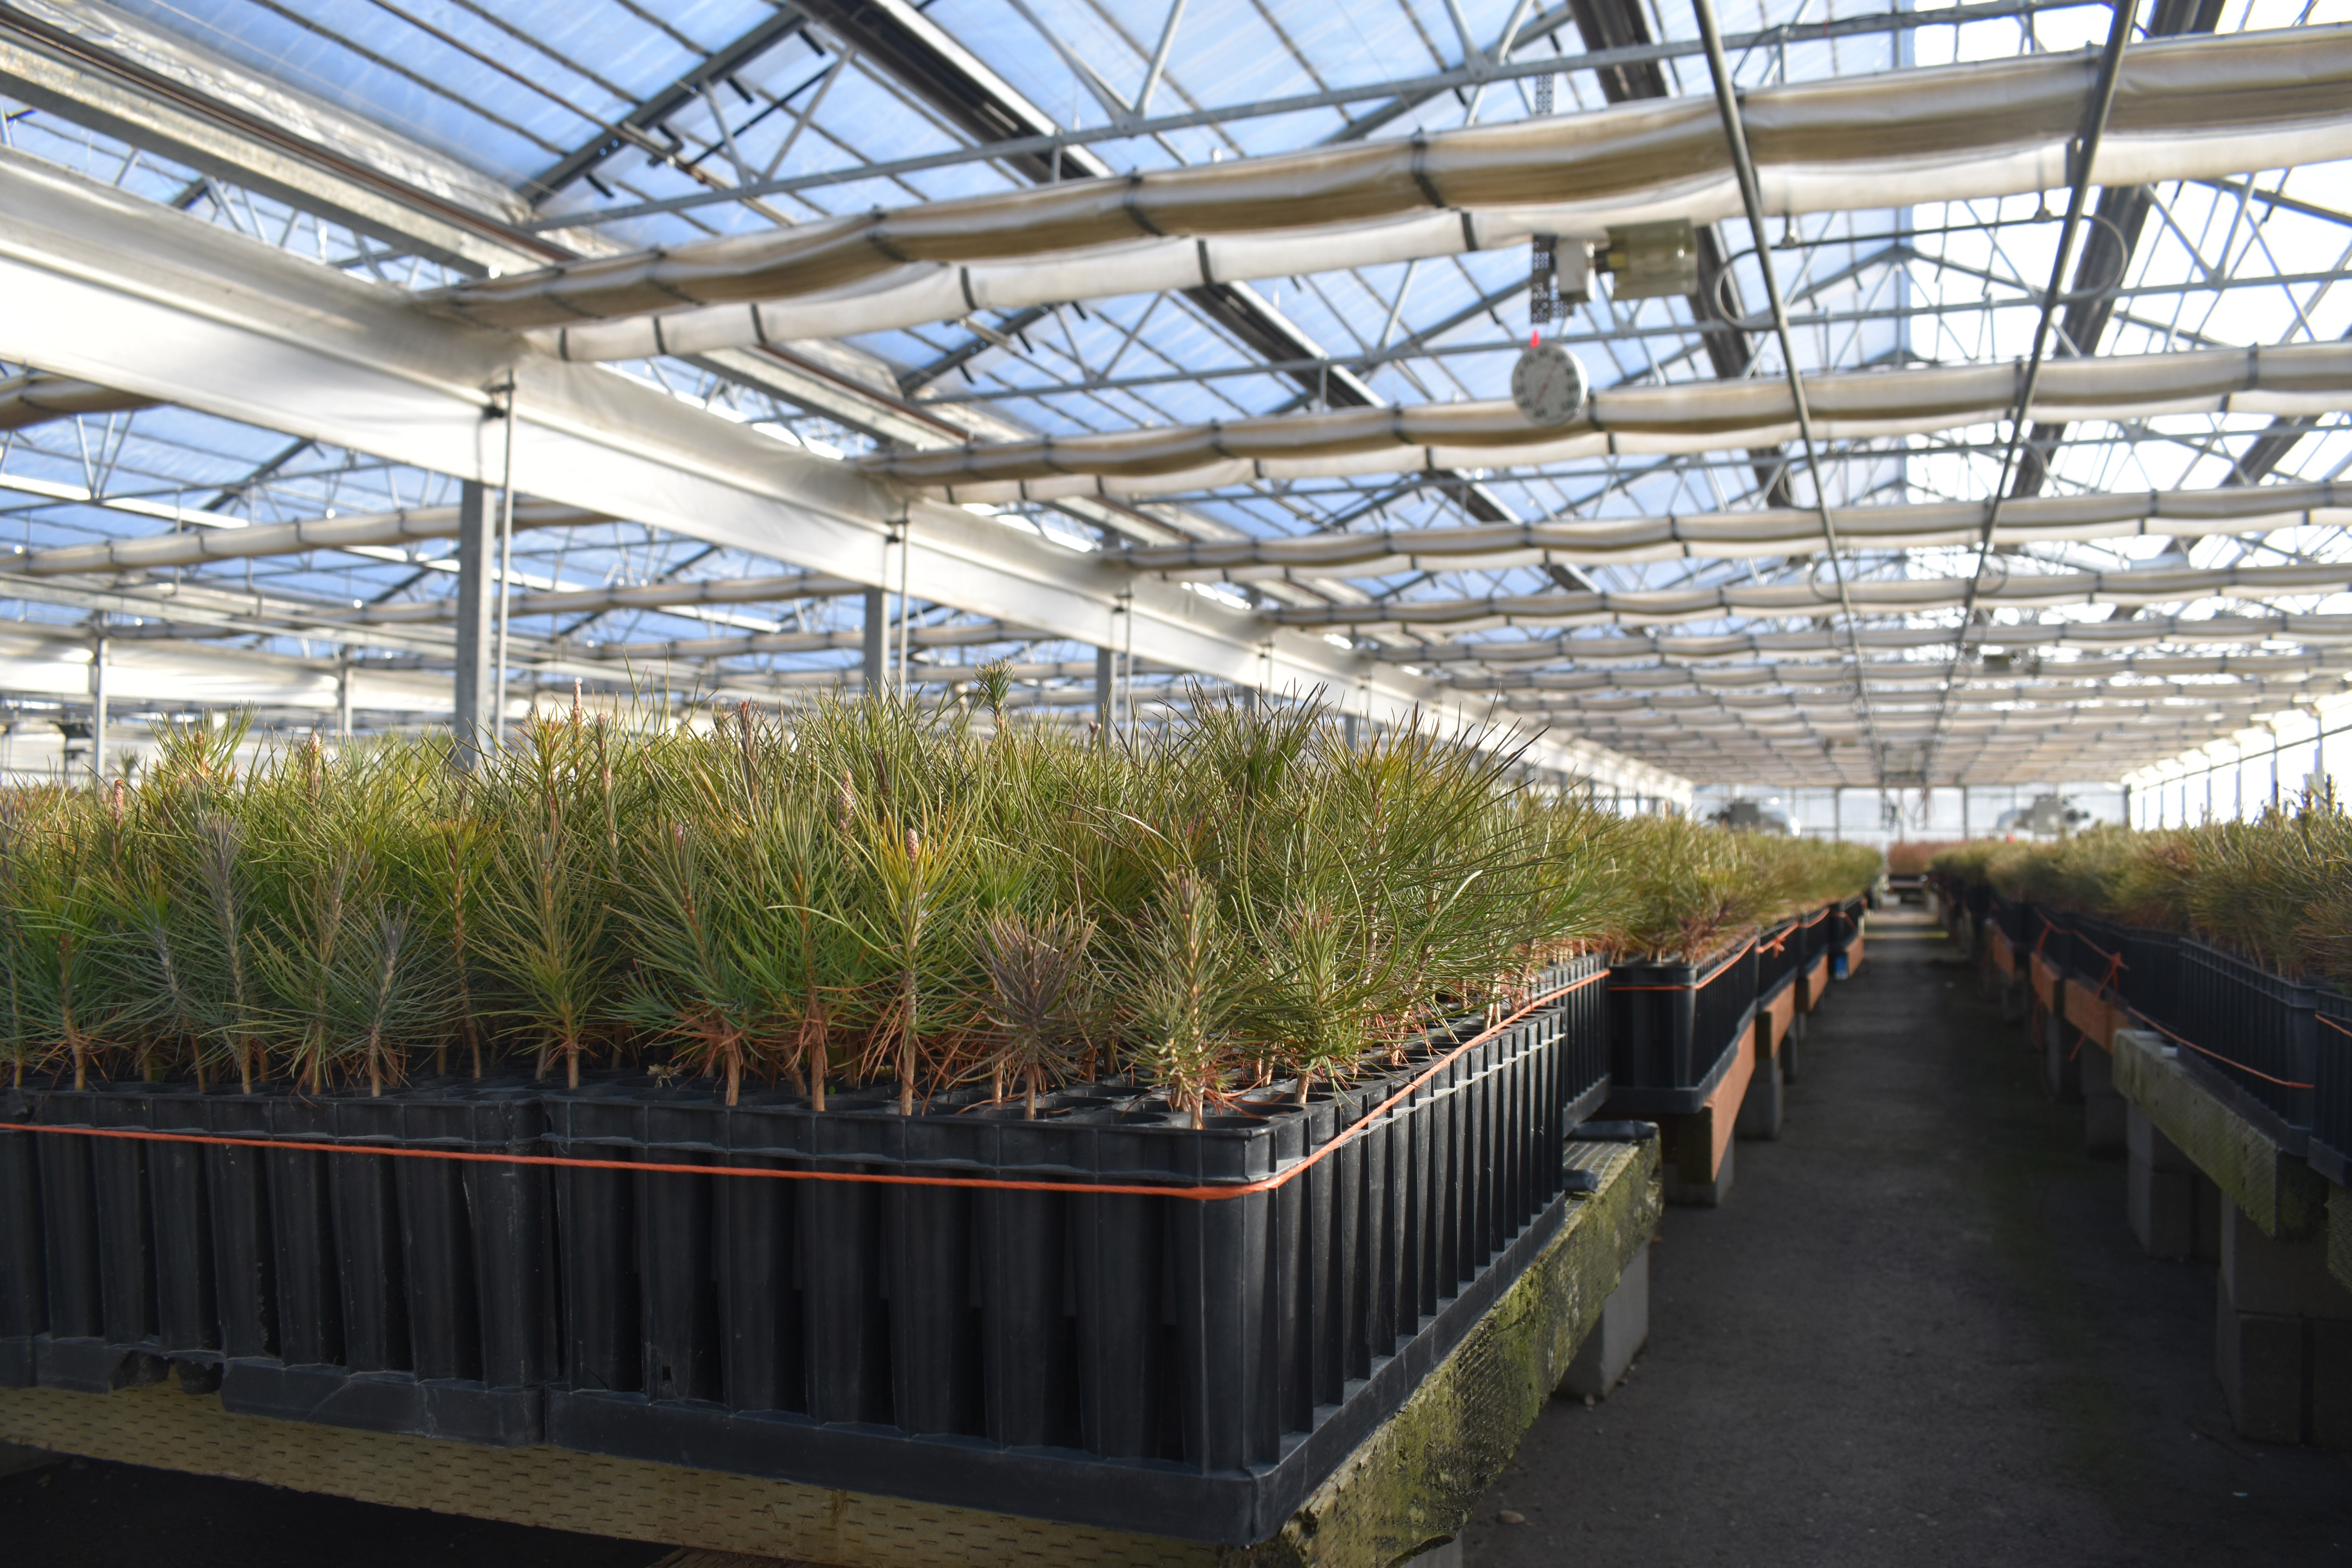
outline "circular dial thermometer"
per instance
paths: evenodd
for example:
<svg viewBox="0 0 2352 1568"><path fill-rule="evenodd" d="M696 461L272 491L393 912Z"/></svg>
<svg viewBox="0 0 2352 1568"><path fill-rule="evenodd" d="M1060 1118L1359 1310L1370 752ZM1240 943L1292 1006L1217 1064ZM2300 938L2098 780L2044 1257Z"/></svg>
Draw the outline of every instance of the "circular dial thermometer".
<svg viewBox="0 0 2352 1568"><path fill-rule="evenodd" d="M1538 342L1525 350L1515 366L1511 379L1512 398L1519 411L1532 424L1545 428L1569 423L1582 408L1586 395L1586 380L1580 362L1556 342Z"/></svg>

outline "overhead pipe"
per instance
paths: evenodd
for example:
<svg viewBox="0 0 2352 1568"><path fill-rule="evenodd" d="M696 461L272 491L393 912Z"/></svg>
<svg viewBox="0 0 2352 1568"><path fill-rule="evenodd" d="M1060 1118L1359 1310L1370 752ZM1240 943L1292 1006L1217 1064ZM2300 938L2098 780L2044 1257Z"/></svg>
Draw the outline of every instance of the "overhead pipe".
<svg viewBox="0 0 2352 1568"><path fill-rule="evenodd" d="M509 614L515 616L565 616L631 609L666 609L728 605L765 604L863 593L866 585L847 579L814 573L739 578L662 581L595 589L545 591L518 594L512 598ZM420 601L375 604L327 614L321 620L365 625L383 625L440 621L457 614L454 596Z"/></svg>
<svg viewBox="0 0 2352 1568"><path fill-rule="evenodd" d="M1751 234L1751 250L1765 288L1770 321L1781 355L1784 378L1797 427L1798 444L1815 492L1814 505L1830 574L1851 656L1858 666L1861 659L1855 607L1839 533L1827 495L1828 484L1821 469L1816 430L1767 232L1763 202L1744 112L1725 53L1712 0L1692 0L1728 151L1732 156L1744 215ZM1875 751L1879 750L1868 688L1857 679L1852 699Z"/></svg>
<svg viewBox="0 0 2352 1568"><path fill-rule="evenodd" d="M866 472L962 505L1094 496L1122 499L1253 482L1432 469L1532 466L1611 455L1685 454L1747 448L1796 438L1803 432L1790 384L1759 379L1611 388L1592 394L1580 416L1557 427L1533 426L1508 399L1344 410L875 454L856 462ZM2323 416L2341 408L2352 392L2352 342L2061 360L2039 371L2027 421L2133 420L2184 413ZM2009 363L1818 373L1801 377L1806 415L1816 438L1832 442L1926 434L2007 419L2018 407L2021 366Z"/></svg>
<svg viewBox="0 0 2352 1568"><path fill-rule="evenodd" d="M37 371L0 379L0 431L12 431L81 414L136 411L155 406L158 400L80 380Z"/></svg>
<svg viewBox="0 0 2352 1568"><path fill-rule="evenodd" d="M1684 98L1189 168L1135 173L853 215L635 255L589 259L457 285L426 297L438 308L488 325L541 331L553 353L604 361L846 335L998 310L1512 247L1537 234L1599 237L1626 224L1671 217L1709 224L1743 209L1730 155L1704 100ZM2074 174L2066 153L2098 66L2089 54L2046 55L1781 86L1746 95L1760 200L1782 216L2006 195L2059 187ZM2223 176L2352 156L2352 28L2333 26L2146 43L2128 53L2110 142L2094 173L2102 184Z"/></svg>
<svg viewBox="0 0 2352 1568"><path fill-rule="evenodd" d="M1691 688L1705 691L1736 691L1749 688L1826 686L1832 679L1850 684L1853 665L1829 661L1724 666L1662 664L1622 668L1567 668L1458 674L1445 679L1456 689L1509 692L1651 692ZM2338 650L2294 654L2139 655L2057 660L2011 667L1974 666L1962 673L1964 682L2007 690L2030 686L2061 687L2129 678L2158 681L2222 677L2259 679L2342 674L2352 669L2352 651ZM1859 667L1864 676L1880 687L1941 685L1947 669L1942 660L1865 659Z"/></svg>
<svg viewBox="0 0 2352 1568"><path fill-rule="evenodd" d="M1953 658L1954 676L1969 647L1968 632L1990 557L2002 504L2010 490L2016 461L2031 422L2028 417L2043 369L2051 334L2057 319L2066 273L2071 265L2087 206L2095 166L2109 122L2138 0L2111 0L2111 26L2080 133L2069 154L2073 171L2068 205L2003 450L2000 467L1977 544L1977 558L1961 618L1963 631ZM2095 343L2075 345L2084 354L2096 352ZM1931 762L1936 736L1930 733L1927 753Z"/></svg>
<svg viewBox="0 0 2352 1568"><path fill-rule="evenodd" d="M1558 518L1525 523L1326 533L1129 546L1110 558L1171 579L1245 583L1301 574L1376 577L1417 571L1493 570L1559 562L1591 564L1689 559L1744 559L1802 553L1820 538L1818 513L1810 510L1777 508L1634 517ZM2294 528L2352 526L2352 484L2328 480L2273 486L2038 498L2025 500L1910 503L1829 509L1838 534L1851 547L1891 550L1974 545L1997 505L1995 543L2004 545L2140 537L2195 537Z"/></svg>
<svg viewBox="0 0 2352 1568"><path fill-rule="evenodd" d="M1365 648L1366 657L1421 668L1471 663L1499 667L1559 662L1577 665L1743 659L1759 655L1830 654L1843 658L1843 638L1822 630L1674 635L1644 634L1481 639ZM1985 640L2012 650L2064 647L2116 648L2178 643L2197 646L2352 643L2352 615L2293 615L2137 617L2119 621L2040 621L1995 624ZM1859 637L1865 650L1948 647L1959 635L1956 626L1879 626L1864 627Z"/></svg>
<svg viewBox="0 0 2352 1568"><path fill-rule="evenodd" d="M1265 612L1268 618L1284 625L1404 628L1446 626L1537 626L1610 623L1662 624L1734 614L1780 616L1828 614L1839 605L1835 595L1814 583L1728 584L1714 587L1493 595L1287 607ZM1852 602L1857 608L1906 613L1973 604L2044 606L2073 604L2149 604L2224 596L2320 595L2352 591L2352 562L2273 566L2233 566L2200 569L2016 574L1972 595L1970 582L1961 578L1867 579L1851 584Z"/></svg>
<svg viewBox="0 0 2352 1568"><path fill-rule="evenodd" d="M37 576L163 569L227 560L412 543L457 536L460 509L454 505L246 526L227 526L0 554L0 574ZM614 521L609 515L553 502L519 500L514 510L515 528L583 526Z"/></svg>

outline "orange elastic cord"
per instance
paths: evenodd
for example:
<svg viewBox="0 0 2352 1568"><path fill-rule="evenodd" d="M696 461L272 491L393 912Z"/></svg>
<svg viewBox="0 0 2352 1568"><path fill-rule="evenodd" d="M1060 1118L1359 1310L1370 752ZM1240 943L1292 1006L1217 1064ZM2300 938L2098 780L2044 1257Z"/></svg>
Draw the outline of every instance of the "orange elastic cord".
<svg viewBox="0 0 2352 1568"><path fill-rule="evenodd" d="M2116 983L2119 973L2129 967L2119 952L2110 953L2074 928L2058 928L2052 923L2045 925L2044 935L2051 929L2060 930L2072 940L2108 961L2108 970L2097 987L2098 994L2104 998L2116 990Z"/></svg>
<svg viewBox="0 0 2352 1568"><path fill-rule="evenodd" d="M1216 1201L1278 1189L1370 1130L1373 1123L1468 1051L1503 1033L1527 1016L1609 974L1606 969L1535 999L1439 1058L1412 1082L1332 1140L1276 1175L1245 1184L1206 1185L1097 1184L1074 1181L1052 1182L730 1166L242 1138L121 1129L80 1128L28 1123L0 1124L5 1131L254 1149L446 1160L470 1163L705 1176L719 1175L906 1186L1058 1193L1079 1195L1137 1195Z"/></svg>
<svg viewBox="0 0 2352 1568"><path fill-rule="evenodd" d="M2180 1045L2199 1052L2236 1069L2281 1087L2298 1089L2310 1089L2315 1087L2313 1083L2288 1080L2273 1077L2189 1040L2153 1019L2146 1019L2147 1023L2160 1033Z"/></svg>
<svg viewBox="0 0 2352 1568"><path fill-rule="evenodd" d="M2317 1022L2348 1037L2352 1037L2352 1029L2348 1029L2323 1015L2315 1015Z"/></svg>

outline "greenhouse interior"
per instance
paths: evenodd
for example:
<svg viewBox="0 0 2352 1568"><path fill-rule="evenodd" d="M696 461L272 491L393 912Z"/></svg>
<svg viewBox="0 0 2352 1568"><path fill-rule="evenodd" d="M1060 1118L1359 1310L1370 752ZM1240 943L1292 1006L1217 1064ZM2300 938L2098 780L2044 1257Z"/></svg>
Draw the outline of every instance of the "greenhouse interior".
<svg viewBox="0 0 2352 1568"><path fill-rule="evenodd" d="M155 1568L440 1563L609 1568L1404 1568L1718 1561L1774 1564L2352 1561L2352 3L2309 0L0 0L0 1496L21 1563Z"/></svg>

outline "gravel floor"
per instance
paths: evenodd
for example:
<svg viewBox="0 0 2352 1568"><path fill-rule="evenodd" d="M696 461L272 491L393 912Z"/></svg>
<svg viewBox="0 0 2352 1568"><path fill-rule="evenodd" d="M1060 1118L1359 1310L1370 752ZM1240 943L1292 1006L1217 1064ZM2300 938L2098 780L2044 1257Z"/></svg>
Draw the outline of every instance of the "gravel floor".
<svg viewBox="0 0 2352 1568"><path fill-rule="evenodd" d="M1652 1339L1625 1384L1599 1406L1553 1401L1464 1537L1464 1559L1477 1568L1623 1564L2258 1564L2352 1563L2352 1467L2341 1457L2246 1443L2233 1435L2212 1369L2215 1282L2210 1266L2145 1258L2126 1229L2122 1164L2083 1156L2079 1111L2047 1103L2018 1031L2004 1026L1917 910L1874 915L1863 974L1835 989L1806 1041L1781 1142L1740 1145L1735 1192L1721 1210L1669 1210L1654 1250Z"/></svg>

